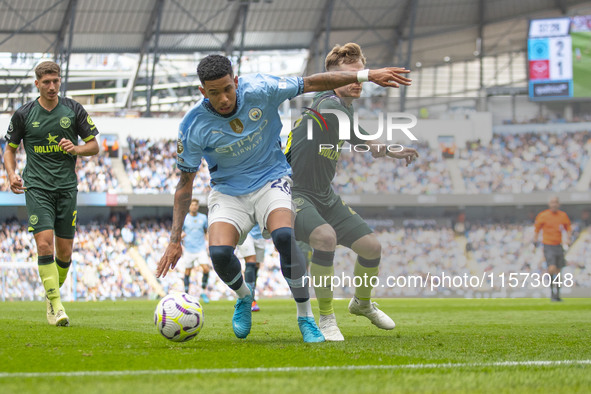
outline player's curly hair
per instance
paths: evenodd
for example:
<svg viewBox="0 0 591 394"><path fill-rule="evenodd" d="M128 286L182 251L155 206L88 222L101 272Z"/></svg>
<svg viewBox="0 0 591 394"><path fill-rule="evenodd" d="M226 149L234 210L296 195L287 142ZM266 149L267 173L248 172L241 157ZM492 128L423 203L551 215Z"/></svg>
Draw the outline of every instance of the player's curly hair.
<svg viewBox="0 0 591 394"><path fill-rule="evenodd" d="M209 55L201 60L198 65L197 69L197 73L201 83L208 81L216 80L222 78L227 75L233 76L232 64L228 58L223 55Z"/></svg>
<svg viewBox="0 0 591 394"><path fill-rule="evenodd" d="M59 75L61 71L60 66L56 63L52 61L45 61L36 66L35 71L35 75L37 80L40 80L44 75L49 74L57 74Z"/></svg>
<svg viewBox="0 0 591 394"><path fill-rule="evenodd" d="M341 64L351 64L361 60L361 61L365 67L366 59L359 45L355 43L348 43L343 46L336 44L327 56L325 60L325 70L330 71Z"/></svg>

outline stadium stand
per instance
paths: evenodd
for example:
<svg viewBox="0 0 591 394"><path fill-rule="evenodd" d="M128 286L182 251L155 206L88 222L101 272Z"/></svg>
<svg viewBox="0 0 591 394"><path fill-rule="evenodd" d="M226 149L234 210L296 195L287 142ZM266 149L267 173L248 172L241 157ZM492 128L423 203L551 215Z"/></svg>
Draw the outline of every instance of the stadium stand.
<svg viewBox="0 0 591 394"><path fill-rule="evenodd" d="M123 154L123 162L135 193L142 194L169 193L173 194L179 179L176 168L176 140L171 140L161 139L157 140L145 139L136 139L129 137L128 140L129 152ZM195 179L193 192L196 194L202 194L206 193L210 190L209 181L209 172L206 164L202 164Z"/></svg>
<svg viewBox="0 0 591 394"><path fill-rule="evenodd" d="M531 133L515 135L495 135L489 145L483 146L476 142L470 144L464 149L460 150L460 160L459 165L463 173L467 192L476 194L481 193L529 193L535 191L549 191L558 192L574 188L582 173L589 158L589 142L591 138L591 132L587 131L561 134Z"/></svg>
<svg viewBox="0 0 591 394"><path fill-rule="evenodd" d="M533 226L528 222L515 223L503 222L499 223L483 222L469 225L465 233L468 247L458 239L459 235L447 224L427 220L417 225L410 221L394 227L379 227L375 230L383 249L383 262L379 276L381 283L387 283L388 277L404 277L419 276L428 284L429 275L469 275L523 273L544 273L542 249L532 251ZM124 299L138 297L157 297L146 280L140 273L130 254L130 247L135 246L153 272L167 245L171 222L151 219L134 222L132 243L124 241L122 228L112 224L98 223L79 226L73 257L76 275L70 275L76 289L75 298L86 300ZM1 263L35 262L34 239L25 226L15 221L9 221L0 229ZM576 288L588 289L591 285L591 270L587 256L591 253L590 232L581 222L574 222L573 238L577 240L566 255L567 266L562 273L573 273ZM3 293L6 299L41 300L45 293L37 278L37 268L2 269ZM265 260L260 269L257 284L257 294L262 298L289 296L289 290L281 274L278 256L271 243L267 242ZM434 293L428 286L408 286L403 287L387 286L376 288L376 297L441 296L475 295L475 289L438 288ZM356 256L348 249L338 247L335 262L335 274L352 276L353 266ZM232 298L234 296L212 271L207 292L212 300ZM182 272L178 268L159 281L165 292L183 289ZM335 297L350 297L354 290L349 286L340 286L335 289ZM193 271L190 292L198 294L201 273ZM503 292L498 280L492 288L484 286L489 295Z"/></svg>

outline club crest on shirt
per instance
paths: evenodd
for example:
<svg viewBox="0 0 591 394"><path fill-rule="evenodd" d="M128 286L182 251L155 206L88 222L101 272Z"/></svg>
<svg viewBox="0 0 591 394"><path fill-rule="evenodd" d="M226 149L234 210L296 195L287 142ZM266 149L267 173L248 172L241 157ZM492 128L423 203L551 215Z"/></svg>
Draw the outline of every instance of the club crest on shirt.
<svg viewBox="0 0 591 394"><path fill-rule="evenodd" d="M243 124L240 120L240 119L237 118L229 122L231 127L234 132L238 134L242 133L242 132L244 128Z"/></svg>
<svg viewBox="0 0 591 394"><path fill-rule="evenodd" d="M255 108L250 109L249 114L249 119L252 121L257 121L261 118L262 114L262 110L258 108L255 107Z"/></svg>
<svg viewBox="0 0 591 394"><path fill-rule="evenodd" d="M70 127L71 123L71 120L67 117L62 117L60 120L60 125L62 128L66 128Z"/></svg>

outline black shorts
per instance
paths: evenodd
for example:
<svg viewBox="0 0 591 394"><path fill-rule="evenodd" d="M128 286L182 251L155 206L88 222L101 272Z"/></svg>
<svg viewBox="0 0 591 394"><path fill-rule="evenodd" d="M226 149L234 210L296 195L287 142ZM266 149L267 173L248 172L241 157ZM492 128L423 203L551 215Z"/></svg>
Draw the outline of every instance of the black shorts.
<svg viewBox="0 0 591 394"><path fill-rule="evenodd" d="M337 237L337 243L350 248L353 243L365 235L373 233L367 224L355 211L345 204L338 195L330 204L326 205L316 202L311 198L306 195L295 192L293 198L296 208L295 230L296 240L309 243L310 235L314 229L324 224L328 224L335 230Z"/></svg>
<svg viewBox="0 0 591 394"><path fill-rule="evenodd" d="M47 230L53 230L56 237L67 239L73 239L75 234L77 211L77 190L55 191L50 192L35 188L29 188L25 193L27 211L29 219L28 230L35 234Z"/></svg>
<svg viewBox="0 0 591 394"><path fill-rule="evenodd" d="M544 244L543 249L544 251L544 255L546 263L546 267L555 266L559 269L561 269L566 265L565 261L564 252L562 245L548 245Z"/></svg>

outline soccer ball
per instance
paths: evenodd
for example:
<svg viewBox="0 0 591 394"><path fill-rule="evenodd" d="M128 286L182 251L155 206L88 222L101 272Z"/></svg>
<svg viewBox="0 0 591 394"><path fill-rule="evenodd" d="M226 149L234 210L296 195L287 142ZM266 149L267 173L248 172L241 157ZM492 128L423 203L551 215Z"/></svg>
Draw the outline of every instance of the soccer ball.
<svg viewBox="0 0 591 394"><path fill-rule="evenodd" d="M183 342L191 339L198 335L203 325L203 310L198 300L194 297L185 293L171 293L161 299L156 308L154 315L154 321L157 328L161 335L170 340L176 342Z"/></svg>

